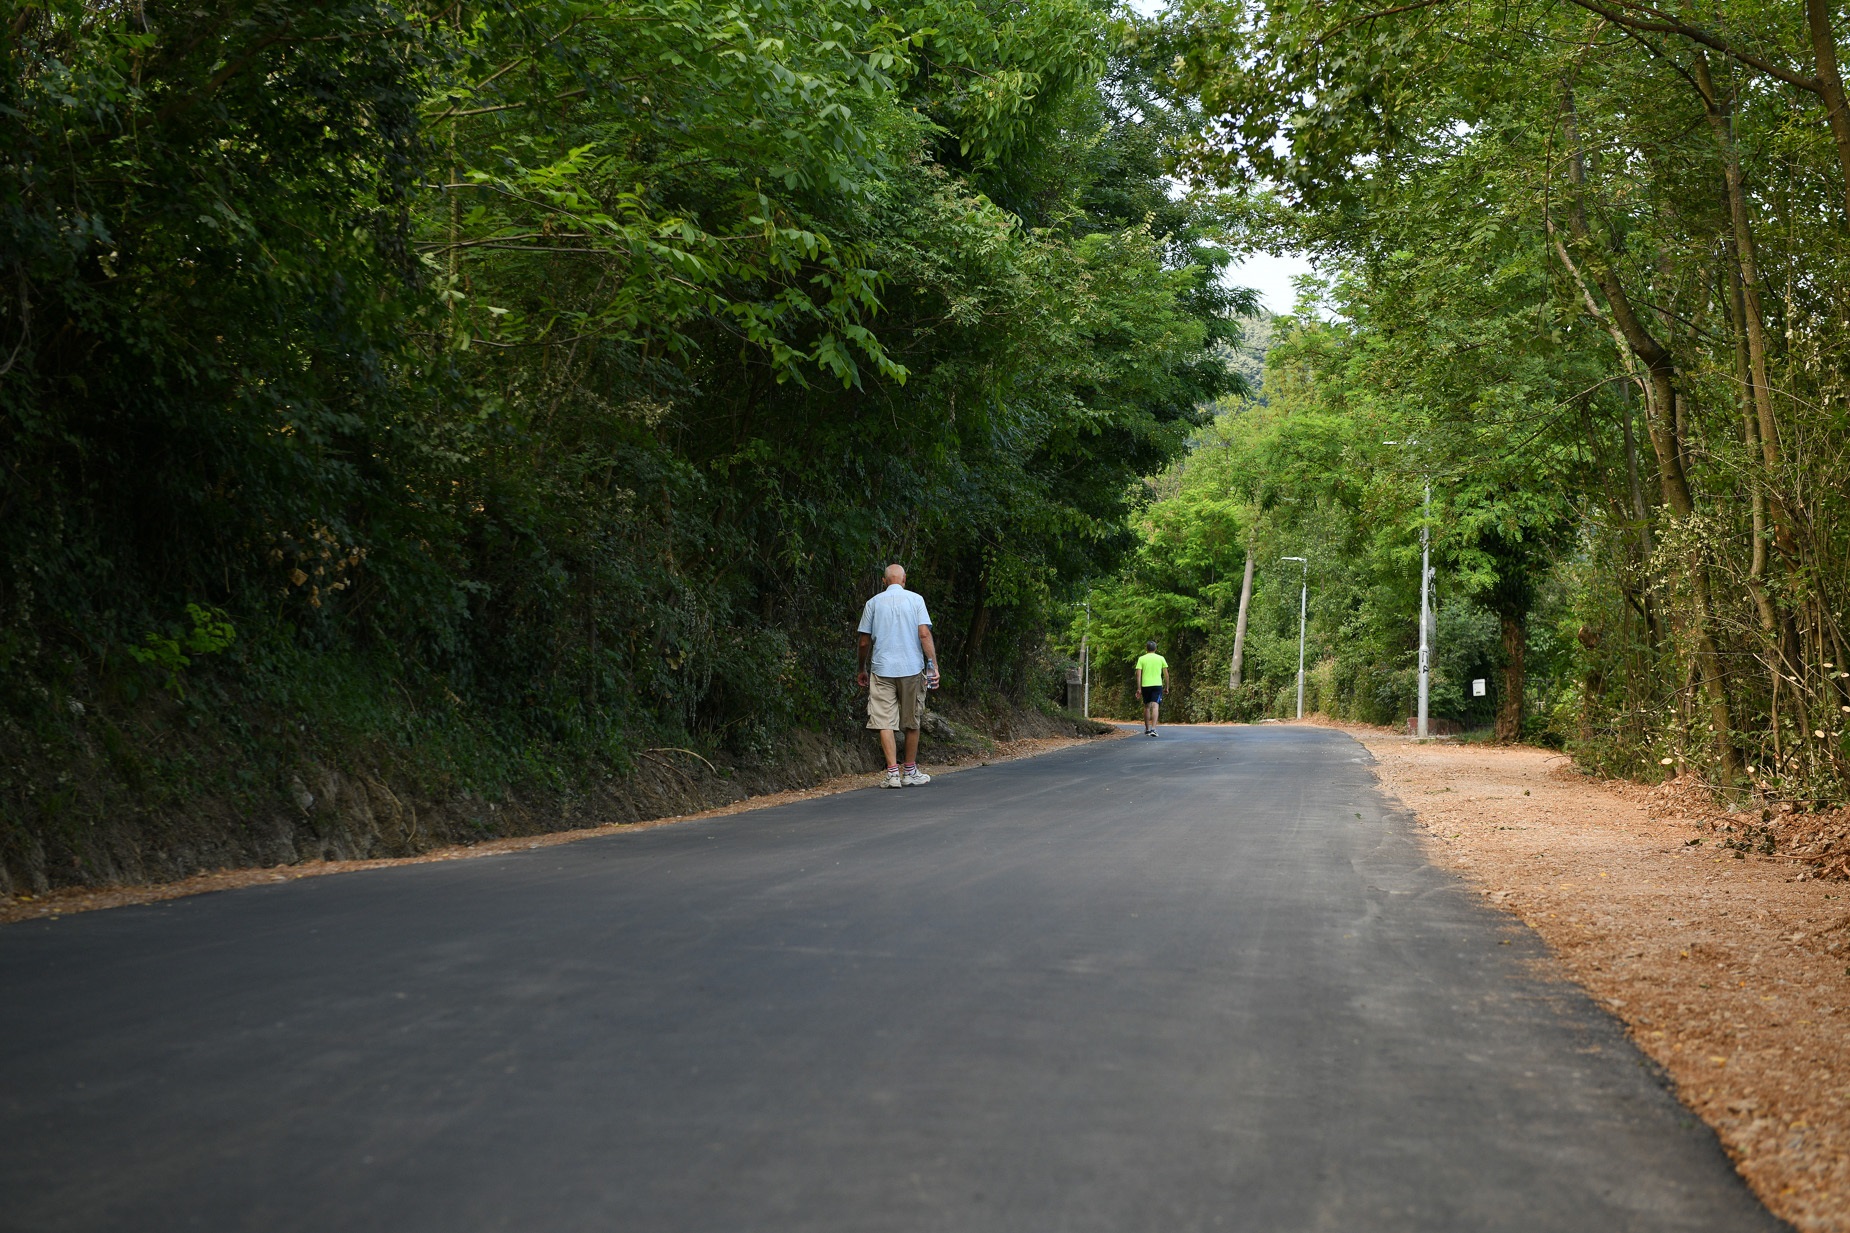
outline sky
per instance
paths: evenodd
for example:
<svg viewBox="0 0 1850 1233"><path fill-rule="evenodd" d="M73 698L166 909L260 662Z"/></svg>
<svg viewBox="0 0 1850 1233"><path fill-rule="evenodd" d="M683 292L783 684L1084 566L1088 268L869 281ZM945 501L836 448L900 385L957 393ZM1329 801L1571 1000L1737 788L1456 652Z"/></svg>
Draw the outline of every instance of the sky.
<svg viewBox="0 0 1850 1233"><path fill-rule="evenodd" d="M1277 256L1257 252L1230 268L1223 279L1228 285L1252 287L1259 291L1262 305L1271 312L1279 314L1291 312L1297 298L1291 279L1312 270L1309 261L1296 253Z"/></svg>
<svg viewBox="0 0 1850 1233"><path fill-rule="evenodd" d="M1223 278L1228 285L1252 287L1259 291L1262 306L1274 314L1289 313L1295 305L1296 295L1291 279L1312 269L1308 260L1296 254L1274 255L1257 253L1248 257L1230 270ZM1127 0L1131 8L1145 17L1155 17L1167 7L1167 0Z"/></svg>

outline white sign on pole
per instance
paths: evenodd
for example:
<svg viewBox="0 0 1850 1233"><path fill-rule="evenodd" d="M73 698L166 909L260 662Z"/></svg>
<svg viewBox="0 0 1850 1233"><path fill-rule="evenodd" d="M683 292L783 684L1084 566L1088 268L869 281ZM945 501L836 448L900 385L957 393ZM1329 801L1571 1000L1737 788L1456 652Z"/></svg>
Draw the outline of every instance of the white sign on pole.
<svg viewBox="0 0 1850 1233"><path fill-rule="evenodd" d="M1486 679L1480 678L1472 680L1472 692L1474 697L1481 697L1486 696L1487 688L1487 683Z"/></svg>

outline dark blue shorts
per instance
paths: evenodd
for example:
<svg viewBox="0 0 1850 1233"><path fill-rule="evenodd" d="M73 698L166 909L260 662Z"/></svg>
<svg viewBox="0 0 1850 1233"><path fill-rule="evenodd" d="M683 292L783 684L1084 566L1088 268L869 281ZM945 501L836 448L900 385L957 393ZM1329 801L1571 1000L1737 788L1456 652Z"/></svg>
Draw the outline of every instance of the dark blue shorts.
<svg viewBox="0 0 1850 1233"><path fill-rule="evenodd" d="M1163 686L1144 686L1141 691L1144 704L1161 703L1163 695Z"/></svg>

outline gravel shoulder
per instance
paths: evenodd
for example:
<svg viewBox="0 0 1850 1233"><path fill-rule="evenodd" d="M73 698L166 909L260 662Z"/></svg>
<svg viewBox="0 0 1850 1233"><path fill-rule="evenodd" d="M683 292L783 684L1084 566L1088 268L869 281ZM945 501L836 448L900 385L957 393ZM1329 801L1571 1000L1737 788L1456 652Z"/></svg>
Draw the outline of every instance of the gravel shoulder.
<svg viewBox="0 0 1850 1233"><path fill-rule="evenodd" d="M1373 754L1379 779L1416 817L1434 861L1467 877L1488 901L1519 918L1542 936L1567 972L1624 1023L1640 1049L1666 1070L1684 1104L1714 1127L1743 1177L1771 1211L1807 1233L1850 1232L1850 882L1819 879L1800 861L1722 846L1747 830L1671 791L1603 782L1578 771L1564 755L1536 748L1414 741L1393 731L1347 724L1327 724L1350 733Z"/></svg>

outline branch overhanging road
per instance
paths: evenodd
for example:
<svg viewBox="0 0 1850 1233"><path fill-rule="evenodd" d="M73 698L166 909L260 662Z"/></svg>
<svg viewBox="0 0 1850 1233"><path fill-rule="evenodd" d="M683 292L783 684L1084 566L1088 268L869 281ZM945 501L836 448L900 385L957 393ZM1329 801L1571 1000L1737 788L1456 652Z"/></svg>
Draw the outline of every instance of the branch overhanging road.
<svg viewBox="0 0 1850 1233"><path fill-rule="evenodd" d="M1739 1183L1709 1132L1672 1100L1613 1022L1574 987L1549 977L1539 941L1423 860L1409 821L1378 794L1359 745L1324 729L1169 727L1158 740L1126 739L941 778L925 789L868 791L506 856L314 879L0 929L0 1230L541 1231L1022 1231L1761 1230L1781 1228Z"/></svg>

